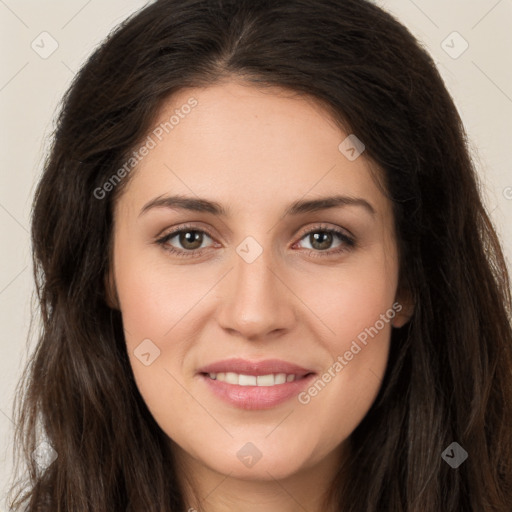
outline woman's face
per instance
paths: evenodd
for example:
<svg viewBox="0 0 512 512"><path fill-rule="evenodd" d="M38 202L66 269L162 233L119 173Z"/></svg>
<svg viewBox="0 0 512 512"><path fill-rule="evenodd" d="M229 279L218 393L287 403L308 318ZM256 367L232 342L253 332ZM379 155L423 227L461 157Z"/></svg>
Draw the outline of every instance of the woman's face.
<svg viewBox="0 0 512 512"><path fill-rule="evenodd" d="M206 88L182 90L166 103L153 130L137 151L134 175L115 206L113 278L125 327L127 349L138 389L159 426L169 436L185 464L245 479L284 478L310 468L336 468L344 443L368 411L379 390L387 361L391 329L406 322L406 308L397 303L398 259L391 205L373 180L361 145L354 148L318 104L272 88L264 92L248 85L229 82Z"/></svg>

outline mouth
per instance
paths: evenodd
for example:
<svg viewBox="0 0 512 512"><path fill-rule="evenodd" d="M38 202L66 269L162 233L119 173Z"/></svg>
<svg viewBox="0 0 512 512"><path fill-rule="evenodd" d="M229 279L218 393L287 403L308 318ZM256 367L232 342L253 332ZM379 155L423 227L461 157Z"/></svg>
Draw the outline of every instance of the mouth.
<svg viewBox="0 0 512 512"><path fill-rule="evenodd" d="M240 409L251 410L258 410L271 409L292 399L311 384L317 374L313 371L288 362L277 360L270 360L255 362L239 359L232 359L211 364L200 369L197 375L205 385L208 392L225 403Z"/></svg>

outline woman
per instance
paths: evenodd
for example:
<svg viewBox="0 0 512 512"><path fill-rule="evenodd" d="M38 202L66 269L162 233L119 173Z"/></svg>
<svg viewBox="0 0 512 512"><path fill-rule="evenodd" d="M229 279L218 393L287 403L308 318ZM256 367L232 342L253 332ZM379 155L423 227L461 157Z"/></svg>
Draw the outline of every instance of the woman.
<svg viewBox="0 0 512 512"><path fill-rule="evenodd" d="M66 95L52 149L34 200L33 223L34 263L43 320L41 338L21 385L18 438L30 468L29 490L13 504L28 510L104 511L261 510L458 512L511 510L512 494L512 345L510 284L500 245L481 200L462 122L431 58L405 28L379 8L363 0L266 1L160 0L146 7L118 28L85 64Z"/></svg>

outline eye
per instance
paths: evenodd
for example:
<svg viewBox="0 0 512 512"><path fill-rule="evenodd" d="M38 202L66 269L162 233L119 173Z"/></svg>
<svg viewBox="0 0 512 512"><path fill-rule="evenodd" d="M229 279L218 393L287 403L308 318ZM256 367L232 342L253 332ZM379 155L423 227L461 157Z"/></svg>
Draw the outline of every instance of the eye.
<svg viewBox="0 0 512 512"><path fill-rule="evenodd" d="M321 226L317 226L317 227L305 233L300 240L304 240L311 245L308 252L309 255L318 256L329 256L347 251L355 247L355 240L344 232L340 230L332 228L328 228ZM337 238L339 243L334 250L329 250Z"/></svg>
<svg viewBox="0 0 512 512"><path fill-rule="evenodd" d="M203 245L205 238L213 238L205 231L193 226L183 226L178 229L171 232L156 240L157 243L164 247L165 250L173 254L185 257L190 257L201 256L205 247ZM175 239L174 243L170 242ZM175 244L179 245L177 248Z"/></svg>

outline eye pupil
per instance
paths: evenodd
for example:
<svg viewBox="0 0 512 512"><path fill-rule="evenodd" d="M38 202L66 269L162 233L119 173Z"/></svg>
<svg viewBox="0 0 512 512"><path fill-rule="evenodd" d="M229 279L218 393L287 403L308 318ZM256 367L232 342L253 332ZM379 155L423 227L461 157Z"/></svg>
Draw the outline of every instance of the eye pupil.
<svg viewBox="0 0 512 512"><path fill-rule="evenodd" d="M185 248L192 250L199 248L202 244L203 238L203 234L198 231L184 231L179 234L179 241L181 245Z"/></svg>
<svg viewBox="0 0 512 512"><path fill-rule="evenodd" d="M310 234L310 242L313 248L321 250L324 249L328 249L332 242L333 237L332 233L326 232L319 232ZM316 242L320 242L320 247L315 247Z"/></svg>

